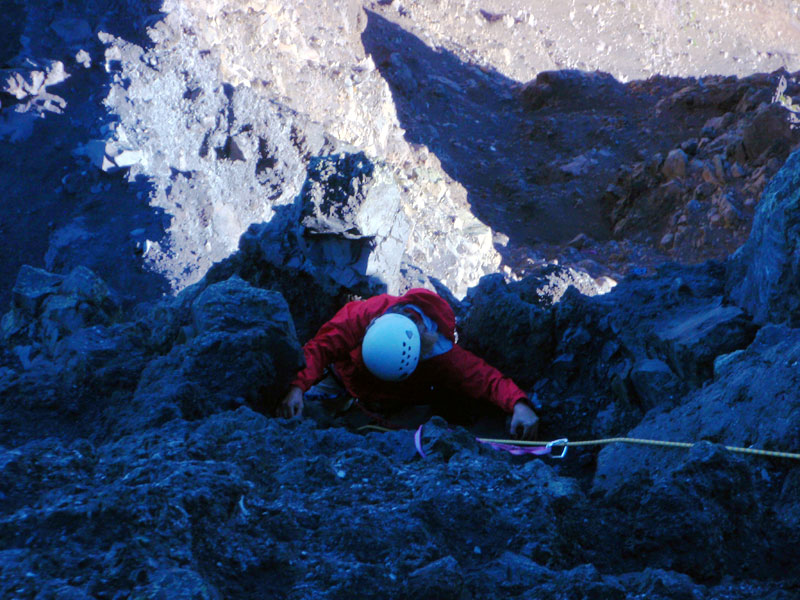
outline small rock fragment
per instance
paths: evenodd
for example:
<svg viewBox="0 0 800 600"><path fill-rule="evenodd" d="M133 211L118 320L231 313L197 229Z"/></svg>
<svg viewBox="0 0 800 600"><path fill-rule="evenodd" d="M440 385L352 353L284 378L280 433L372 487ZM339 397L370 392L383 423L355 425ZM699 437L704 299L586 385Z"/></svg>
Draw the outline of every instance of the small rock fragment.
<svg viewBox="0 0 800 600"><path fill-rule="evenodd" d="M662 174L667 180L676 179L674 178L683 179L686 175L687 161L688 159L686 153L680 149L673 149L666 158L662 167Z"/></svg>

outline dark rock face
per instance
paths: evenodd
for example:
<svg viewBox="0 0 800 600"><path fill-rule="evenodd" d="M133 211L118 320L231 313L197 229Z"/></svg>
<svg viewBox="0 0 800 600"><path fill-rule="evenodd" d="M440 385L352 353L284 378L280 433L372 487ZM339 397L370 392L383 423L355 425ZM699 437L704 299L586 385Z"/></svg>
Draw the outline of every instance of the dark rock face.
<svg viewBox="0 0 800 600"><path fill-rule="evenodd" d="M25 268L5 323L22 314L28 325L7 336L0 362L0 589L5 596L114 597L115 594L211 597L542 597L630 598L649 593L652 597L701 599L720 597L789 599L797 576L787 558L798 538L796 478L779 464L731 454L713 442L696 445L691 451L615 446L600 451L595 469L592 452L571 449L565 464L512 457L476 442L472 434L435 417L424 426L425 461L416 456L410 431L358 434L311 419L296 422L270 418L266 412L279 398L302 362L290 308L277 289L291 280L272 279L273 290L260 289L231 271L244 270L243 252L179 295L142 309L135 322L98 309L80 327L53 328L53 340L38 325L62 314L47 309L53 298L94 298L92 306L110 306L100 281L84 268L66 277ZM738 327L715 327L719 334L683 340L690 355L713 361L713 372L704 374L678 369L657 335L664 322L708 322L709 305L719 310L725 271L718 265L664 268L659 276L622 282L610 295L585 296L563 282L581 282L568 269L553 267L509 285L497 278L487 277L459 308L464 344L478 341L496 347L495 359L510 371L528 368L532 397L540 404L545 434L584 436L593 428L661 439L712 440L720 444L794 449L800 444L793 394L800 336L783 325L762 328L751 345ZM717 322L746 324L739 311Z"/></svg>
<svg viewBox="0 0 800 600"><path fill-rule="evenodd" d="M798 400L793 390L793 380L798 354L798 331L780 326L769 326L760 330L754 341L746 349L718 357L715 362L713 381L685 396L681 405L666 411L655 411L645 417L637 427L630 432L633 437L650 437L723 440L732 445L771 448L795 447L798 442L797 417L795 413ZM644 452L621 447L607 449L601 453L595 485L605 490L617 489L625 484L623 480L635 472L653 473L659 457L667 461L675 456L656 451Z"/></svg>
<svg viewBox="0 0 800 600"><path fill-rule="evenodd" d="M533 379L526 373L532 357L548 356L554 343L552 332L552 316L535 302L540 299L525 299L514 293L514 288L506 284L500 275L485 277L477 289L481 292L467 297L468 315L459 322L460 341L467 348L481 356L514 379L524 383ZM507 341L506 352L494 344L499 334Z"/></svg>
<svg viewBox="0 0 800 600"><path fill-rule="evenodd" d="M679 397L681 390L681 381L663 360L649 358L638 361L630 369L630 380L644 410L649 410L662 403L664 396L672 400Z"/></svg>
<svg viewBox="0 0 800 600"><path fill-rule="evenodd" d="M728 264L633 266L611 293L585 272L525 256L525 269L484 276L461 303L436 273L460 285L477 279L493 252L490 235L454 207L417 239L422 216L453 200L434 163L406 169L425 185L408 198L412 184L286 107L218 79L216 56L197 47L178 11L149 21L153 48L108 33L102 3L86 4L98 18L51 17L13 0L4 15L10 24L53 31L51 37L0 39L0 64L28 43L44 55L69 48L72 81L110 84L106 101L125 125L82 131L77 155L92 174L43 173L42 187L60 187L55 199L82 198L80 211L58 215L44 260L50 271L25 265L18 273L0 329L0 597L39 600L50 598L447 598L733 600L795 600L800 586L796 549L800 541L800 476L795 461L740 454L727 446L795 451L800 447L797 211L800 165L797 153L778 169L798 140L783 109L769 102L776 74L694 81L660 78L623 85L601 72L548 71L524 87L435 51L373 14L362 38L378 63L342 77L356 86L390 81L412 140L429 143L487 207L507 192L522 203L544 184L558 201L605 187L613 164L633 164L607 192L617 233L667 225L675 253L704 240L695 229L701 213L741 235L749 217L742 193L758 195L770 177L749 242ZM541 437L573 440L617 436L693 442L691 449L632 445L572 446L563 462L500 453L438 416L427 418L421 438L427 458L417 455L411 431L351 431L314 404L300 421L271 417L303 359L301 344L348 299L380 291L401 292L414 284L435 288L455 306L461 342L518 381L541 416ZM16 64L3 83L0 129L12 123L17 102L29 117L61 115L63 63ZM116 264L104 250L123 246L189 286L176 295L132 307L130 260L110 272L123 297L87 266ZM689 122L691 138L677 129L647 143L644 156L593 151L598 136L609 142L627 127L620 116L632 91L641 96L641 116L657 109L667 123ZM134 229L106 226L107 210L128 211L138 193L147 194L173 217ZM580 234L570 242L572 262L592 270L599 246ZM518 27L512 16L481 9L476 16L487 27ZM153 3L114 2L107 14L154 13ZM189 246L168 244L197 234L212 250L194 259ZM379 104L368 106L388 134L381 144L399 142ZM32 145L53 136L59 121L29 132ZM474 125L487 108L508 107L501 120ZM495 223L525 220L496 202ZM438 115L462 113L446 140ZM92 118L74 90L64 96L87 111L71 128ZM308 46L297 57L310 65L317 50ZM562 148L541 164L544 145ZM408 9L391 2L378 2L381 11ZM478 424L499 431L495 414ZM361 4L349 1L345 13L361 14ZM443 77L443 65L469 77ZM1 170L9 175L22 163L9 161ZM294 18L281 13L275 32ZM642 130L628 141L658 137Z"/></svg>
<svg viewBox="0 0 800 600"><path fill-rule="evenodd" d="M199 419L222 408L246 403L270 411L273 402L288 386L290 379L303 362L288 306L278 293L253 288L236 276L226 281L211 285L194 298L189 307L190 321L181 326L178 341L167 354L151 362L143 373L132 402L134 408L155 416L156 421L174 418Z"/></svg>
<svg viewBox="0 0 800 600"><path fill-rule="evenodd" d="M514 377L530 394L542 417L543 437L627 436L685 441L707 440L689 451L616 445L597 451L573 449L563 465L515 458L480 445L469 432L434 417L424 428L425 461L415 457L411 432L357 434L316 421L288 422L267 417L302 362L294 316L309 336L324 311L305 314L315 299L332 308L346 299L322 272L269 261L266 230L243 238L240 251L174 298L142 307L133 321L122 316L105 284L84 267L62 276L26 267L20 274L11 309L3 319L4 344L0 365L0 476L2 495L0 586L6 595L23 597L46 593L112 597L117 593L224 598L260 595L345 597L357 589L360 597L586 597L627 599L641 593L666 598L790 598L798 577L787 559L800 536L795 514L797 481L781 463L731 454L723 445L789 449L800 445L795 388L800 342L797 331L782 324L758 328L725 296L726 268L714 263L693 267L666 265L653 277L631 277L603 296L591 278L564 267L548 266L515 283L488 276L456 307L462 343ZM274 224L276 231L299 231L301 210ZM286 256L297 256L301 235L282 241Z"/></svg>
<svg viewBox="0 0 800 600"><path fill-rule="evenodd" d="M574 283L567 268L549 267L518 282L505 284L500 276L486 277L463 301L459 326L462 343L524 385L541 405L544 423L555 432L584 436L588 430L600 436L621 435L651 409L673 407L683 402L688 391L702 386L713 378L715 359L750 345L756 328L742 310L724 300L725 270L722 265L710 263L697 267L663 266L655 277L626 279L609 294L592 296L590 287L583 287L584 295L575 288L553 285L554 281Z"/></svg>
<svg viewBox="0 0 800 600"><path fill-rule="evenodd" d="M704 579L740 560L755 570L770 569L770 563L788 566L788 546L798 535L793 521L785 519L792 501L781 491L792 487L793 476L786 477L779 463L757 462L727 453L718 447L697 445L688 455L658 448L646 449L623 446L610 447L600 451L593 490L604 493L611 503L637 513L643 541L635 551L653 555L657 565L664 561L664 549L683 543L691 544L679 556L688 563L678 569ZM800 349L798 331L775 325L763 328L748 349L717 358L713 382L687 396L684 404L670 410L648 414L629 436L682 441L704 439L742 447L775 448L796 448L800 440L800 424L797 419L798 405L795 383ZM759 545L749 543L758 538L757 530L774 532ZM644 485L645 496L633 499L631 491ZM693 552L698 552L694 568L687 567ZM667 518L666 511L676 508L678 513ZM741 539L738 532L751 531L751 535ZM675 569L675 556L665 560Z"/></svg>
<svg viewBox="0 0 800 600"><path fill-rule="evenodd" d="M763 570L781 554L771 541L753 544L750 540L762 529L771 527L754 490L766 483L746 459L736 458L704 441L682 457L679 464L656 477L640 501L636 517L638 523L628 540L631 552L647 557L648 563L657 566L668 566L700 580L714 579L717 573L735 568L744 562L750 570ZM682 549L675 554L676 547Z"/></svg>
<svg viewBox="0 0 800 600"><path fill-rule="evenodd" d="M732 306L723 306L718 298L704 306L695 308L690 315L685 313L670 316L658 324L655 333L656 343L667 357L670 364L680 377L691 384L699 385L711 377L714 358L747 346L754 335L754 326L739 307Z"/></svg>
<svg viewBox="0 0 800 600"><path fill-rule="evenodd" d="M750 238L731 260L728 279L732 298L760 323L788 321L793 324L800 322L800 301L796 292L800 283L800 250L798 246L798 237L800 230L800 152L795 152L771 181L764 193L755 217Z"/></svg>
<svg viewBox="0 0 800 600"><path fill-rule="evenodd" d="M552 358L556 343L553 306L560 301L568 289L577 290L588 296L599 294L599 290L594 280L585 273L557 266L547 266L534 272L517 282L506 283L501 275L486 276L468 295L463 303L459 320L459 331L464 345L523 385L530 386L541 376L542 371ZM587 341L583 331L573 331L570 350L576 349ZM505 342L497 344L501 337Z"/></svg>
<svg viewBox="0 0 800 600"><path fill-rule="evenodd" d="M11 311L3 316L1 330L3 340L12 345L27 344L29 361L36 355L51 355L64 337L89 327L109 325L119 309L106 284L87 268L79 266L65 277L27 266L21 270L12 292Z"/></svg>

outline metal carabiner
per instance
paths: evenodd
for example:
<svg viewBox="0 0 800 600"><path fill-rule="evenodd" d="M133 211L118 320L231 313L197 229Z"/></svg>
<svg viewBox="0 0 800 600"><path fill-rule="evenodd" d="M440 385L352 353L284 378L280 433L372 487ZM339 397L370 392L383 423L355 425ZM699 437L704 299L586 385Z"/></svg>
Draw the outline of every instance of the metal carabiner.
<svg viewBox="0 0 800 600"><path fill-rule="evenodd" d="M564 459L567 452L568 444L568 440L566 437L546 443L546 447L551 450L550 457L554 459ZM557 445L563 446L563 450L560 455L556 455L552 454L552 448Z"/></svg>

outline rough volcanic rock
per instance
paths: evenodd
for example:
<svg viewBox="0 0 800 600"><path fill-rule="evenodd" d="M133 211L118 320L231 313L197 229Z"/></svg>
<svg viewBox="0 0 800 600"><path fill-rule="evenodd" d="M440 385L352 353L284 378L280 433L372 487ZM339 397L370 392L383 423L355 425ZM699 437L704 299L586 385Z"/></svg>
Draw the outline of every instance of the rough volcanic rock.
<svg viewBox="0 0 800 600"><path fill-rule="evenodd" d="M388 291L396 293L411 286L403 279L404 256L412 226L401 210L401 195L390 178L366 158L363 153L337 155L311 160L307 179L294 205L286 209L279 219L251 228L242 238L240 246L245 254L253 255L260 254L263 260L276 266L306 272L323 282L327 281L351 292L365 295ZM445 267L433 271L445 274Z"/></svg>
<svg viewBox="0 0 800 600"><path fill-rule="evenodd" d="M643 409L646 411L664 403L664 401L673 402L683 393L683 386L680 379L664 361L657 359L641 359L632 366L629 374L630 380Z"/></svg>
<svg viewBox="0 0 800 600"><path fill-rule="evenodd" d="M323 597L410 595L494 597L499 589L511 596L626 598L649 592L664 598L791 598L791 566L780 558L799 535L793 514L795 482L778 465L767 469L706 443L688 453L611 447L601 452L592 497L582 491L591 464L572 449L577 464L557 469L540 460L513 457L478 443L470 432L433 417L420 437L427 459L416 458L411 431L359 434L302 421L275 420L246 406L267 409L278 400L301 359L291 316L282 295L221 274L242 263L240 255L212 271L213 277L141 310L138 319L66 331L44 364L27 368L18 357L26 341L7 337L0 367L2 437L0 441L0 588L8 595L30 598L42 593L111 596L118 592L226 597L274 593L288 598ZM592 286L568 269L553 266L514 284L489 276L457 308L470 328L502 310L521 335L539 331L551 346L495 343L502 365L545 369L570 353L579 372L538 388L544 428L570 434L595 419L602 404L577 393L627 356L648 357L648 343L664 315L701 313L723 285L724 271L718 266L665 268L655 279L633 278L606 295L582 296L574 285ZM788 393L799 343L795 331L776 326L762 329L753 345L715 360L714 380L674 405L642 400L635 436L692 436L727 443L796 447L798 426ZM25 269L17 292L35 312L27 318L41 320L50 297L104 289L87 272L65 277ZM483 342L514 336L497 323ZM91 368L80 369L71 361L86 348ZM594 390L614 407L613 385ZM753 533L772 527L786 544ZM614 422L620 428L638 413L629 410ZM552 403L554 390L572 399ZM548 326L533 330L537 318ZM515 347L534 351L514 355Z"/></svg>
<svg viewBox="0 0 800 600"><path fill-rule="evenodd" d="M58 342L66 336L86 327L109 324L118 311L118 307L106 284L87 268L79 266L66 276L58 275L27 266L21 270L12 292L11 310L2 317L2 340L10 345L29 344L38 351L52 352Z"/></svg>
<svg viewBox="0 0 800 600"><path fill-rule="evenodd" d="M719 263L657 266L665 254L698 261L745 235L756 200L797 140L790 111L797 87L785 71L739 78L698 76L723 64L742 75L787 65L792 57L760 52L762 37L778 50L796 38L784 7L762 2L755 28L749 4L704 3L696 20L687 4L654 7L544 2L533 11L517 2L346 2L301 5L279 1L130 3L10 2L0 29L0 60L13 81L0 96L0 123L26 114L22 138L0 146L9 210L0 228L10 241L6 279L18 278L0 336L0 597L385 598L390 597L794 600L800 580L794 555L800 539L797 469L785 460L733 454L724 445L793 450L800 446L796 387L800 340L794 321L792 186L797 155L767 189L763 221L728 269ZM282 420L268 416L302 360L299 344L352 295L413 284L435 287L457 308L461 341L519 380L540 414L544 438L625 435L700 442L690 450L613 445L604 449L572 447L562 462L500 453L437 417L426 422L420 440L428 458L417 456L411 431L349 431L324 420ZM609 240L608 213L625 236L643 222L642 240ZM679 77L632 78L663 71L675 56ZM178 295L158 298L166 288L151 273L163 273ZM764 296L742 286L738 273L768 290ZM718 34L737 46L721 59ZM506 261L504 275L496 274L498 251ZM152 300L128 312L138 294ZM603 69L614 55L629 63Z"/></svg>
<svg viewBox="0 0 800 600"><path fill-rule="evenodd" d="M518 381L528 390L541 415L543 430L556 437L593 435L606 437L622 435L652 411L668 409L686 402L688 392L704 385L713 378L716 362L720 357L749 346L757 329L742 310L724 300L725 272L724 265L709 263L691 268L672 264L661 267L655 276L627 278L607 294L595 295L587 287L582 294L574 285L552 297L548 297L549 280L563 278L571 272L563 267L549 267L517 282L505 283L499 275L487 277L469 293L460 307L459 328L461 342Z"/></svg>
<svg viewBox="0 0 800 600"><path fill-rule="evenodd" d="M545 362L552 354L555 341L553 334L553 315L547 310L554 300L552 295L548 295L548 286L559 287L560 280L573 274L570 270L555 268L546 269L540 278L532 275L519 282L507 284L501 274L484 277L480 284L471 290L461 307L462 313L458 322L460 339L466 348L476 353L523 385L531 385ZM496 345L499 338L506 340L502 346ZM563 287L554 294L559 297L563 291Z"/></svg>
<svg viewBox="0 0 800 600"><path fill-rule="evenodd" d="M288 307L280 293L254 288L236 276L226 281L213 284L201 291L187 290L189 297L194 296L188 305L190 319L177 321L182 324L174 344L168 353L150 362L143 372L131 404L133 414L124 416L120 428L126 430L134 423L139 427L144 427L137 419L159 423L178 417L197 419L227 407L246 404L269 412L287 388L290 380L304 362Z"/></svg>
<svg viewBox="0 0 800 600"><path fill-rule="evenodd" d="M656 324L654 345L665 354L672 368L682 380L697 386L712 376L714 358L747 346L755 335L755 327L742 310L735 306L723 306L721 299L714 299L704 306L693 306L690 313L684 310L671 314Z"/></svg>
<svg viewBox="0 0 800 600"><path fill-rule="evenodd" d="M734 517L747 512L761 521L763 527L777 532L761 550L775 561L782 561L783 541L797 539L796 523L783 519L776 523L774 516L755 500L756 490L761 489L771 505L783 506L787 498L779 499L780 487L784 485L779 463L743 458L704 444L694 447L689 455L658 448L639 448L623 444L610 446L600 452L594 484L595 491L602 492L614 502L641 512L642 522L653 523L652 517L663 510L664 502L674 506L678 498L658 490L676 477L684 477L688 468L691 472L685 492L691 495L702 494L707 498L693 501L704 506L707 521L695 521L693 517L681 522L648 527L647 538L658 540L655 545L638 549L661 553L657 548L672 545L691 530L694 543L704 540L717 544L714 540L744 526ZM714 381L688 395L681 405L670 410L650 412L630 433L631 437L690 442L709 440L726 445L767 449L796 448L800 442L797 418L796 369L799 359L798 331L782 326L768 326L760 330L754 342L745 349L717 359ZM633 500L628 492L641 485L653 490L648 498ZM707 465L698 471L690 466L696 459ZM717 561L739 560L713 552ZM734 508L729 502L746 504ZM673 540L659 539L663 535Z"/></svg>
<svg viewBox="0 0 800 600"><path fill-rule="evenodd" d="M800 152L795 152L772 180L762 196L748 241L732 258L728 277L731 296L737 303L751 313L757 322L776 322L787 321L796 324L800 318L800 306L796 292L799 282L798 260L800 255L797 245L800 210Z"/></svg>
<svg viewBox="0 0 800 600"><path fill-rule="evenodd" d="M757 74L742 79L717 77L702 78L658 102L655 109L665 117L678 115L688 126L683 140L673 139L673 146L658 153L648 153L644 160L619 167L619 178L605 190L614 236L656 241L662 252L677 260L688 262L711 258L724 259L747 239L754 208L766 182L800 142L800 132L793 125L790 112L774 99L781 81L794 81L797 77L781 72L770 74ZM796 95L800 89L793 85L790 92Z"/></svg>

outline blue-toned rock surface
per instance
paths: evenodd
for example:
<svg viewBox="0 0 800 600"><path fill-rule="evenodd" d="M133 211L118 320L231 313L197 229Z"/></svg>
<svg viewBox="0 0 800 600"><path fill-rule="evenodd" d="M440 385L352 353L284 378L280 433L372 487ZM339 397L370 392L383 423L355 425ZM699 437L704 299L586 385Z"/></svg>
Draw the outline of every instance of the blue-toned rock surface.
<svg viewBox="0 0 800 600"><path fill-rule="evenodd" d="M788 321L796 326L800 321L800 301L796 292L800 286L800 185L800 152L796 152L789 157L781 170L776 174L763 194L754 219L750 238L732 258L729 279L731 297L741 306L748 310L758 322L779 322Z"/></svg>
<svg viewBox="0 0 800 600"><path fill-rule="evenodd" d="M800 539L793 472L785 462L730 454L722 444L790 449L799 445L795 385L800 345L796 331L779 325L761 329L752 343L738 341L739 329L729 329L728 346L712 337L699 353L713 361L713 374L702 387L684 373L669 371L687 393L676 399L653 402L654 384L643 388L644 366L669 360L655 333L666 314L689 321L705 314L723 282L720 268L672 269L657 278L629 280L608 295L591 297L568 291L559 302L541 301L536 310L550 325L556 345L530 352L529 363L541 383L531 391L542 415L544 437L583 436L602 421L609 433L660 439L709 440L689 450L615 445L599 450L570 449L564 462L514 457L479 443L471 432L434 416L423 428L424 460L414 451L412 430L357 433L323 420L286 421L269 415L301 361L290 307L278 291L257 288L237 275L210 278L146 309L134 321L115 313L105 323L64 332L55 346L45 346L35 337L4 346L0 413L0 588L4 596L25 598L45 594L67 597L111 598L119 594L180 597L397 598L583 597L632 599L644 593L659 598L791 598L796 582L790 547ZM459 312L479 325L478 306L545 297L551 280L542 275L508 291L484 285L473 291ZM102 290L88 271L76 279L92 286L70 286L42 274L28 296L84 297L86 289ZM548 374L547 361L558 362L564 351L573 352L577 373ZM503 425L482 411L474 416L490 428ZM44 303L29 320L52 318ZM26 368L16 358L25 352L35 357ZM743 348L709 358L730 345ZM629 361L628 372L611 367ZM490 341L505 335L495 327Z"/></svg>
<svg viewBox="0 0 800 600"><path fill-rule="evenodd" d="M0 349L0 599L300 599L794 600L800 596L800 461L735 452L725 446L800 452L800 289L798 278L799 135L791 111L800 88L789 72L621 80L599 69L552 71L560 42L540 28L550 15L519 0L483 5L423 2L248 3L6 0L0 27L0 171L3 175ZM370 418L355 409L340 415L309 397L303 419L277 419L274 410L303 361L302 344L347 301L380 291L401 292L414 285L435 289L454 304L460 342L517 380L541 418L540 438L576 441L623 436L694 443L690 449L621 444L569 445L564 460L509 455L475 438L505 436L506 414L448 392L439 404L384 415L405 430L357 429ZM518 74L541 72L532 84L516 81L473 54L467 40L480 38ZM613 7L578 2L577 18L601 22ZM663 261L721 260L745 238L757 202L752 236L732 259L688 265ZM520 66L520 56L541 46L547 63ZM773 50L746 63L776 66ZM414 29L429 18L437 39ZM423 457L416 450L413 431L420 424ZM593 40L588 55L605 55Z"/></svg>

